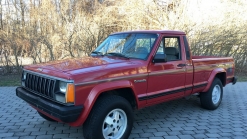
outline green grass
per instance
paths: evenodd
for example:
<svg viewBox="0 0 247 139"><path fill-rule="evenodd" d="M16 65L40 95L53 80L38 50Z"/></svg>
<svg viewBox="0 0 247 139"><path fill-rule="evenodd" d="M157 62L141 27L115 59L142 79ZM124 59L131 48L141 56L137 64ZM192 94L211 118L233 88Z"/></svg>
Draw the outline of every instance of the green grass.
<svg viewBox="0 0 247 139"><path fill-rule="evenodd" d="M17 74L12 74L14 75L0 75L0 86L20 86L21 85L20 81L21 83L21 75Z"/></svg>
<svg viewBox="0 0 247 139"><path fill-rule="evenodd" d="M237 76L238 78L237 82L246 82L247 80L247 76Z"/></svg>

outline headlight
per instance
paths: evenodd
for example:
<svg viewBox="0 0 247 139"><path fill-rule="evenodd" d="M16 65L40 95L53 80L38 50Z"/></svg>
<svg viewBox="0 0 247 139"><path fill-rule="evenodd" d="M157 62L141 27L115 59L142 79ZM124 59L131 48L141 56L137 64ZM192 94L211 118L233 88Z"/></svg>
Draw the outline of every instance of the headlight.
<svg viewBox="0 0 247 139"><path fill-rule="evenodd" d="M58 91L55 95L55 99L58 101L65 103L74 103L75 99L75 87L73 83L69 83L61 81L59 81L59 93Z"/></svg>
<svg viewBox="0 0 247 139"><path fill-rule="evenodd" d="M57 93L56 95L55 93L55 99L60 102L65 103L66 99L65 101L65 95L61 93Z"/></svg>
<svg viewBox="0 0 247 139"><path fill-rule="evenodd" d="M62 81L60 81L59 84L59 88L62 94L63 92L65 95L67 88L67 83Z"/></svg>
<svg viewBox="0 0 247 139"><path fill-rule="evenodd" d="M25 81L26 77L27 72L23 71L23 78Z"/></svg>
<svg viewBox="0 0 247 139"><path fill-rule="evenodd" d="M27 73L26 71L23 71L22 75L22 79L21 82L22 86L25 86L25 82Z"/></svg>

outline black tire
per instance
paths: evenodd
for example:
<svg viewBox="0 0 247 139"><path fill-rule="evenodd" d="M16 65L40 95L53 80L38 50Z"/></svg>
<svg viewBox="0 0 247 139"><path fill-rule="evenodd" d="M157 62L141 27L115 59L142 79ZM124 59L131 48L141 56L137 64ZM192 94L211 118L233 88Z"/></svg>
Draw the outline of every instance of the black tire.
<svg viewBox="0 0 247 139"><path fill-rule="evenodd" d="M39 112L37 113L43 118L48 121L55 122L56 122L56 121L49 117Z"/></svg>
<svg viewBox="0 0 247 139"><path fill-rule="evenodd" d="M117 133L123 133L121 134L123 135L119 134L119 137L111 137L111 139L127 139L129 136L131 132L133 124L133 111L131 106L129 102L124 98L120 96L112 95L105 95L107 96L103 96L97 100L83 126L83 133L85 138L88 139L104 139L103 130L105 127L110 129L114 131L113 128L115 125L112 127L105 123L106 117L109 117L111 112L113 112L116 110L120 110L125 113L125 115L127 118L125 126L118 127L119 132ZM120 118L119 120L123 121ZM121 113L120 116L118 117L121 117ZM115 121L112 119L111 119L111 120ZM124 115L123 118L124 120ZM108 134L111 135L113 134Z"/></svg>
<svg viewBox="0 0 247 139"><path fill-rule="evenodd" d="M201 106L206 109L210 110L214 110L218 108L222 100L223 95L223 91L222 82L216 77L212 83L211 86L207 92L204 92L200 93L200 98ZM216 95L214 94L219 94L217 95ZM219 93L214 93L217 92ZM220 95L221 96L217 96L219 95ZM215 97L216 96L218 97Z"/></svg>

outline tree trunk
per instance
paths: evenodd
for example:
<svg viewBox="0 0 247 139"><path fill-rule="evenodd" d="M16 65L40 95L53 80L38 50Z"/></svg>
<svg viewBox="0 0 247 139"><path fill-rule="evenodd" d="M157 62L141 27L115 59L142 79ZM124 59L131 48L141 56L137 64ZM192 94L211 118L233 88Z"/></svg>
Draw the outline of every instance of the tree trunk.
<svg viewBox="0 0 247 139"><path fill-rule="evenodd" d="M0 0L0 30L4 29L3 28L2 14L2 0Z"/></svg>

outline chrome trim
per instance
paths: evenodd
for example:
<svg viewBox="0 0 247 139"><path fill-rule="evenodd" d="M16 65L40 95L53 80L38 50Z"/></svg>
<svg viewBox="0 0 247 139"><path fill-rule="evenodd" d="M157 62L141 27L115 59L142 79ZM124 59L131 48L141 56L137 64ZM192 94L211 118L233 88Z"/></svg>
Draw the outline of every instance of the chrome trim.
<svg viewBox="0 0 247 139"><path fill-rule="evenodd" d="M32 71L24 69L22 70L36 75L45 77L51 79L53 79L66 82L69 83L74 83L74 81L73 80L69 80L57 77L44 74Z"/></svg>
<svg viewBox="0 0 247 139"><path fill-rule="evenodd" d="M146 82L146 79L142 79L140 80L134 80L135 83Z"/></svg>
<svg viewBox="0 0 247 139"><path fill-rule="evenodd" d="M99 80L94 81L90 81L81 83L75 84L75 86L86 85L99 83L106 82L114 81L126 79L135 78L144 77L148 76L147 72L146 74L132 75L120 77L111 78Z"/></svg>
<svg viewBox="0 0 247 139"><path fill-rule="evenodd" d="M148 74L152 76L164 74L170 74L182 72L186 72L185 71L184 69L173 69L169 70L159 71L154 71Z"/></svg>

